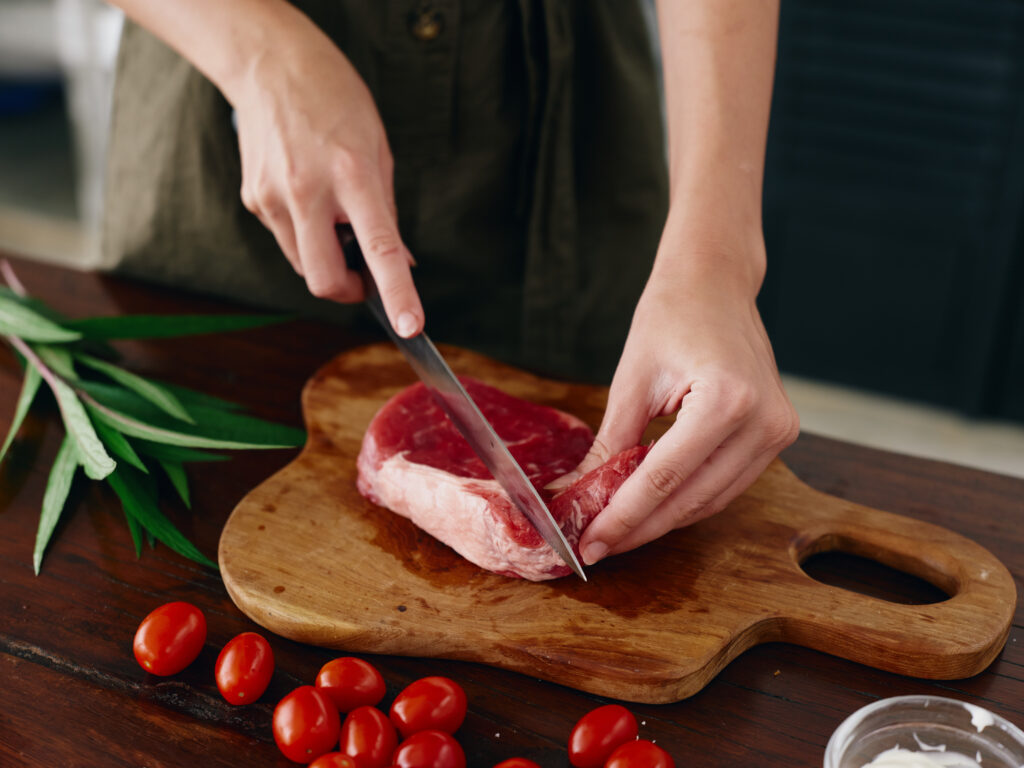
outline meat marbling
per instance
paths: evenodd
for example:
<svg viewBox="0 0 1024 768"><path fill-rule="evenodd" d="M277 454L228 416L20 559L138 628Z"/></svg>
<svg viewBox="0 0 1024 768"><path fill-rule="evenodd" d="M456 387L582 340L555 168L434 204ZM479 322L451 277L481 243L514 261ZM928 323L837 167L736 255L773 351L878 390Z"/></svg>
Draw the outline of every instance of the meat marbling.
<svg viewBox="0 0 1024 768"><path fill-rule="evenodd" d="M359 491L370 500L405 517L482 568L502 574L538 581L565 576L571 572L517 509L421 383L396 393L377 413L366 431L357 463ZM570 414L516 398L470 377L459 378L540 493L573 549L577 547L581 533L640 462L648 449L641 445L622 452L554 496L544 487L576 467L588 451L594 435L586 424Z"/></svg>

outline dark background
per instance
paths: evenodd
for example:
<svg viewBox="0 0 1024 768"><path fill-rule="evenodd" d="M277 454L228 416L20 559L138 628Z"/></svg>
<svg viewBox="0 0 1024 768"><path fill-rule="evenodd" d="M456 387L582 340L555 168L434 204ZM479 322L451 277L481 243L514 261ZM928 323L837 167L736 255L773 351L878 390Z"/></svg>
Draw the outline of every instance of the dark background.
<svg viewBox="0 0 1024 768"><path fill-rule="evenodd" d="M1024 4L1009 0L782 0L777 71L768 148L764 217L770 268L759 303L782 370L930 402L969 413L1024 421L1024 261L1021 257L1020 224L1024 208L1024 145L1021 141L1024 49Z"/></svg>

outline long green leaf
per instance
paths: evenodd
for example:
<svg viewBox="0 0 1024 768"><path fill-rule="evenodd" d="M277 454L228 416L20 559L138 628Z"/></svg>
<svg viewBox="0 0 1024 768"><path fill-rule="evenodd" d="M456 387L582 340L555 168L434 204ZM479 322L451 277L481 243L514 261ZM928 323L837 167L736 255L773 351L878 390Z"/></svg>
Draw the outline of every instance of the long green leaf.
<svg viewBox="0 0 1024 768"><path fill-rule="evenodd" d="M160 460L159 462L187 508L191 508L190 496L186 474L182 465L172 461Z"/></svg>
<svg viewBox="0 0 1024 768"><path fill-rule="evenodd" d="M114 470L116 463L108 454L102 442L97 435L86 411L78 397L72 389L60 379L54 378L49 382L54 392L66 428L75 441L78 455L88 477L99 480L106 477Z"/></svg>
<svg viewBox="0 0 1024 768"><path fill-rule="evenodd" d="M138 452L155 459L180 463L193 462L214 462L227 460L231 457L221 454L217 454L197 449L174 445L153 442L135 437L132 442Z"/></svg>
<svg viewBox="0 0 1024 768"><path fill-rule="evenodd" d="M101 420L97 419L94 424L97 434L105 445L114 455L143 472L148 474L148 469L124 435Z"/></svg>
<svg viewBox="0 0 1024 768"><path fill-rule="evenodd" d="M137 558L141 556L142 548L142 530L139 523L122 505L124 514L134 546Z"/></svg>
<svg viewBox="0 0 1024 768"><path fill-rule="evenodd" d="M237 403L182 386L164 382L163 386L177 396L179 400L187 409L191 410L191 406L195 405L231 411L243 410L243 406Z"/></svg>
<svg viewBox="0 0 1024 768"><path fill-rule="evenodd" d="M194 419L189 415L176 396L161 385L107 362L89 355L80 354L75 357L83 364L102 373L150 402L174 418L190 423L194 423Z"/></svg>
<svg viewBox="0 0 1024 768"><path fill-rule="evenodd" d="M33 310L38 314L53 322L54 324L63 326L68 320L68 318L54 310L42 301L30 296L23 296L15 292L9 287L5 285L0 285L0 296L25 306Z"/></svg>
<svg viewBox="0 0 1024 768"><path fill-rule="evenodd" d="M275 315L246 315L226 314L222 315L128 315L84 318L67 322L66 327L75 330L92 339L128 339L163 338L214 333L255 328L287 321L291 316Z"/></svg>
<svg viewBox="0 0 1024 768"><path fill-rule="evenodd" d="M146 492L143 478L133 469L126 467L119 467L109 476L108 481L121 501L126 513L134 517L139 524L159 540L176 552L203 565L216 569L217 565L201 553L160 511L152 495Z"/></svg>
<svg viewBox="0 0 1024 768"><path fill-rule="evenodd" d="M57 374L66 380L72 381L78 378L75 370L71 353L65 347L37 344L32 347L42 361Z"/></svg>
<svg viewBox="0 0 1024 768"><path fill-rule="evenodd" d="M34 571L38 575L44 553L59 519L67 499L78 464L74 439L69 435L65 435L52 467L44 494L33 556Z"/></svg>
<svg viewBox="0 0 1024 768"><path fill-rule="evenodd" d="M11 425L0 452L0 462L4 458L17 433L21 426L41 383L41 376L33 364L26 367L21 390Z"/></svg>
<svg viewBox="0 0 1024 768"><path fill-rule="evenodd" d="M0 333L19 337L27 341L44 342L65 342L77 340L83 335L79 332L62 327L28 306L5 295L0 294Z"/></svg>
<svg viewBox="0 0 1024 768"><path fill-rule="evenodd" d="M262 420L251 416L198 405L188 408L197 423L190 425L173 421L146 401L129 391L97 383L82 381L80 387L103 405L148 426L185 435L244 444L243 448L276 447L294 447L302 444L305 439L304 431ZM176 442L173 444L226 448L235 446L203 444L188 442ZM154 440L158 438L140 434L136 436ZM157 440L161 442L172 442L168 440Z"/></svg>
<svg viewBox="0 0 1024 768"><path fill-rule="evenodd" d="M192 411L196 421L195 432L229 440L258 444L275 445L286 447L294 447L303 445L306 438L305 431L254 417L246 414L232 413L200 406L194 406Z"/></svg>
<svg viewBox="0 0 1024 768"><path fill-rule="evenodd" d="M253 443L218 439L155 427L99 404L89 403L88 407L94 417L105 422L112 427L127 435L172 445L200 448L229 449L268 449L294 447L286 443L279 444Z"/></svg>

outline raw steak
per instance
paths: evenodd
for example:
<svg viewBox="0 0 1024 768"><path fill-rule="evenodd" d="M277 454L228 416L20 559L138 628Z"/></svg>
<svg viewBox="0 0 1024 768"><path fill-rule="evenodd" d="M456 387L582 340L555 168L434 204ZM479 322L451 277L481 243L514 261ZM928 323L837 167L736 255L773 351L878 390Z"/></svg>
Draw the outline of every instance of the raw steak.
<svg viewBox="0 0 1024 768"><path fill-rule="evenodd" d="M571 573L514 505L421 383L395 394L380 410L367 428L358 459L358 489L366 498L407 518L482 568L510 576L542 581ZM640 462L648 449L640 446L625 451L552 497L543 487L575 468L585 455L594 437L588 426L570 414L521 400L469 377L459 379L541 493L571 546L576 549L581 533Z"/></svg>

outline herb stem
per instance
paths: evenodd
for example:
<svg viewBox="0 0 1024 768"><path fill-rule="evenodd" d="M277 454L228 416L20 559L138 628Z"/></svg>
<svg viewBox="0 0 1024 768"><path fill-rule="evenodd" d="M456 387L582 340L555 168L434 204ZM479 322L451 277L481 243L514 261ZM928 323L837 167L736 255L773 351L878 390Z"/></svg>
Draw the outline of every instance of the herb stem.
<svg viewBox="0 0 1024 768"><path fill-rule="evenodd" d="M10 263L6 258L0 261L0 275L15 294L22 297L26 297L28 295L27 291L14 271Z"/></svg>
<svg viewBox="0 0 1024 768"><path fill-rule="evenodd" d="M23 340L17 336L5 335L4 338L27 359L35 366L43 378L51 388L55 391L62 380L45 364L34 350Z"/></svg>

